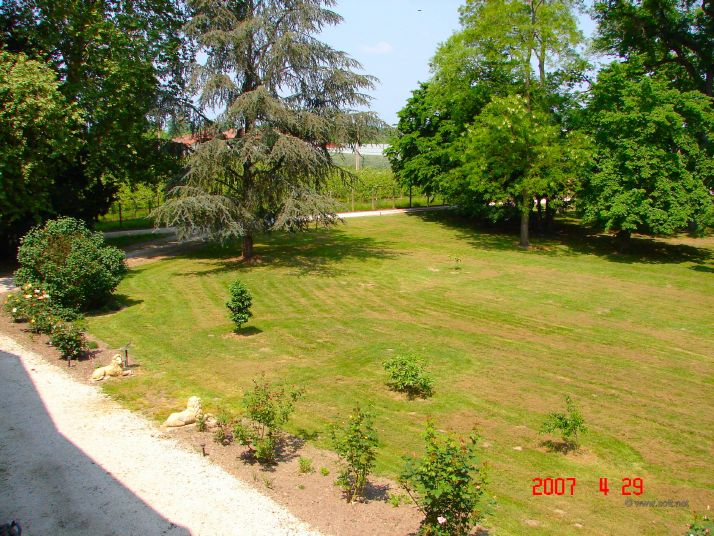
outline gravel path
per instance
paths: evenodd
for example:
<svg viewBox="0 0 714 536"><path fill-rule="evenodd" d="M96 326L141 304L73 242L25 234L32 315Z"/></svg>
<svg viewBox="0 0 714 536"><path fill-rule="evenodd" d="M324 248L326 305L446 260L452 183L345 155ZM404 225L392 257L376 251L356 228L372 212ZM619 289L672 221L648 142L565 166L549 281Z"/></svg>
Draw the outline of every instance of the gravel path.
<svg viewBox="0 0 714 536"><path fill-rule="evenodd" d="M0 335L0 494L0 524L15 518L20 521L26 536L183 535L229 536L270 535L320 536L280 506L198 454L183 448L144 418L123 409L93 386L79 382L6 336Z"/></svg>

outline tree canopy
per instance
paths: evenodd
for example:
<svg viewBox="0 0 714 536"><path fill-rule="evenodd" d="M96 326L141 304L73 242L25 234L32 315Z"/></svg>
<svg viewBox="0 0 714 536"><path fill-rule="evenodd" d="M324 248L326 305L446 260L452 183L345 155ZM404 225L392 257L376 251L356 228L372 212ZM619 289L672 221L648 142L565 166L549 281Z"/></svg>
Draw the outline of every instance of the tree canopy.
<svg viewBox="0 0 714 536"><path fill-rule="evenodd" d="M146 0L85 2L78 0L8 0L0 3L0 47L12 55L21 54L50 68L55 76L51 84L76 111L78 148L44 164L47 181L45 191L49 204L46 216L35 214L24 223L25 230L39 218L55 215L72 215L90 222L107 211L121 184L158 181L170 175L174 169L173 157L163 149L164 143L157 135L162 115L175 108L182 95L183 75L182 53L184 49L181 32L185 14L180 0Z"/></svg>
<svg viewBox="0 0 714 536"><path fill-rule="evenodd" d="M41 223L42 218L52 213L52 167L77 151L79 146L77 134L81 119L76 107L67 101L58 89L59 85L52 70L44 64L27 58L24 54L0 52L0 153L0 235L11 238L16 244L28 224Z"/></svg>
<svg viewBox="0 0 714 536"><path fill-rule="evenodd" d="M673 70L672 75L680 89L699 91L710 97L714 95L714 4L710 1L678 0L597 0L594 5L594 15L598 25L598 37L596 43L600 49L626 59L637 57L650 72L666 69Z"/></svg>
<svg viewBox="0 0 714 536"><path fill-rule="evenodd" d="M580 201L585 223L592 223L608 231L619 231L622 238L627 238L631 232L670 235L688 226L701 229L712 222L712 199L709 193L714 175L711 141L714 134L714 114L710 99L696 91L681 92L664 76L647 74L641 65L628 63L614 63L599 73L588 108L588 126L596 145L594 172L585 176Z"/></svg>

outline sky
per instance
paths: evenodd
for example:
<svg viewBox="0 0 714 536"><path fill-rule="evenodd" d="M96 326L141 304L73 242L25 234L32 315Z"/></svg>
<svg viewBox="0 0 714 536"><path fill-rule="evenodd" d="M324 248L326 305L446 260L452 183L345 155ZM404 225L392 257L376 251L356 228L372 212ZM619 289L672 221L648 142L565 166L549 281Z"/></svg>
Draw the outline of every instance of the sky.
<svg viewBox="0 0 714 536"><path fill-rule="evenodd" d="M444 41L459 28L458 9L464 2L460 0L339 0L333 9L344 18L343 24L325 29L319 38L334 48L346 52L361 63L365 73L376 76L380 81L371 93L373 99L371 109L389 124L396 124L398 111L402 108L419 82L428 80L430 76L429 63L436 51L438 44ZM580 26L586 36L592 33L593 23L585 17L581 17Z"/></svg>

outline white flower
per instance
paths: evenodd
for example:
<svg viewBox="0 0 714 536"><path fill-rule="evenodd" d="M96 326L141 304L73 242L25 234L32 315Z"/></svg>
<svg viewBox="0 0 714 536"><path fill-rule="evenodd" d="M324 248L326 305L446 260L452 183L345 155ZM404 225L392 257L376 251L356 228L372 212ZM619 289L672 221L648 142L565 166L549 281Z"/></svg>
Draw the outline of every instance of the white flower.
<svg viewBox="0 0 714 536"><path fill-rule="evenodd" d="M442 516L438 516L440 517L437 517L437 520L440 525L442 525L446 523L447 519Z"/></svg>
<svg viewBox="0 0 714 536"><path fill-rule="evenodd" d="M16 307L12 309L12 313L16 313L17 312L17 308Z"/></svg>

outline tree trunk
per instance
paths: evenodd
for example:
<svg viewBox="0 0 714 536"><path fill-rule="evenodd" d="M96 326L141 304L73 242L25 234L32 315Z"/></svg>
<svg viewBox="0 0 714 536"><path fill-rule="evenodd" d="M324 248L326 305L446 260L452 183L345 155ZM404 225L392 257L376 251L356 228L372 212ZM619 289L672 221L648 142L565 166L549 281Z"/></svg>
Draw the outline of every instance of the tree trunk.
<svg viewBox="0 0 714 536"><path fill-rule="evenodd" d="M548 198L546 196L545 201L545 232L549 233L553 231L553 227L554 217L555 212L552 207Z"/></svg>
<svg viewBox="0 0 714 536"><path fill-rule="evenodd" d="M532 205L532 200L526 192L523 195L521 211L520 238L520 248L529 249L529 222Z"/></svg>
<svg viewBox="0 0 714 536"><path fill-rule="evenodd" d="M243 237L242 242L242 256L244 260L250 260L253 256L253 239L252 235L248 234Z"/></svg>
<svg viewBox="0 0 714 536"><path fill-rule="evenodd" d="M627 230L619 230L616 236L617 245L619 253L628 253L631 248L631 231Z"/></svg>

